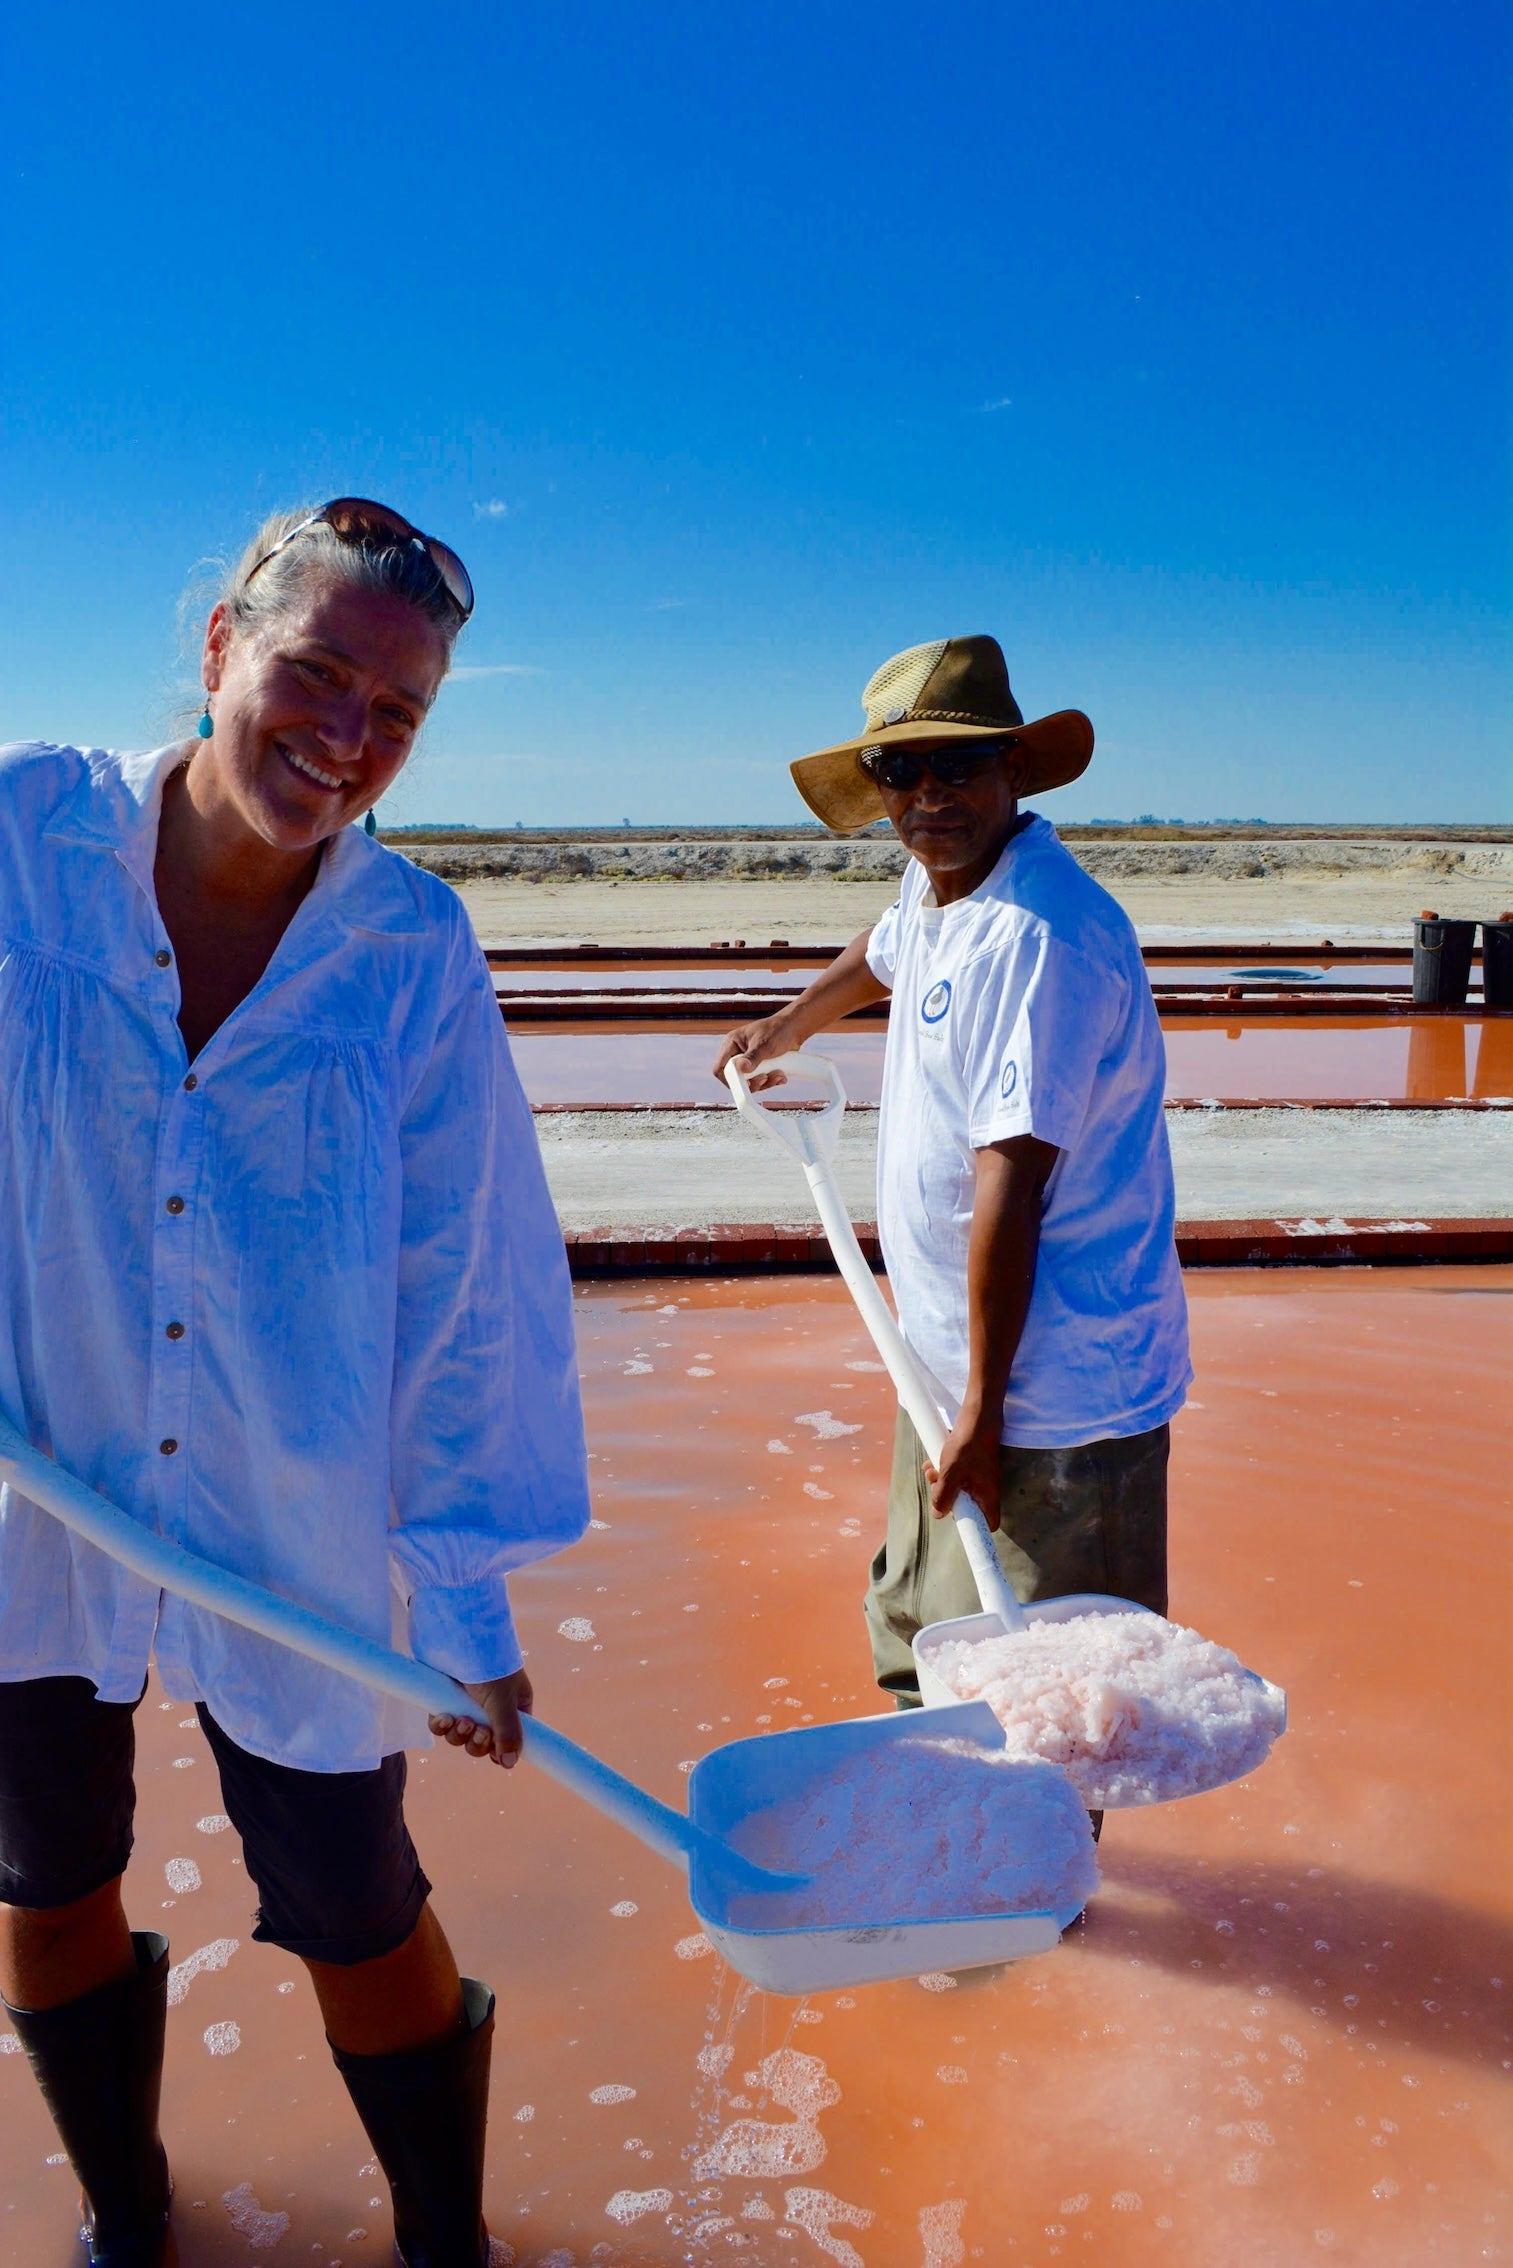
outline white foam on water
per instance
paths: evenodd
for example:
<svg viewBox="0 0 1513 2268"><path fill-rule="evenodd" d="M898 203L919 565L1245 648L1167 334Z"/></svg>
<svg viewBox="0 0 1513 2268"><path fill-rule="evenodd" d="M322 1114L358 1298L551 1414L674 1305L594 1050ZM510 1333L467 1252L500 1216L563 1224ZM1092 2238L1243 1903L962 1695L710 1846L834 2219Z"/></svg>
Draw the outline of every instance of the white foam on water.
<svg viewBox="0 0 1513 2268"><path fill-rule="evenodd" d="M592 1642L597 1634L591 1621L582 1617L569 1617L559 1624L557 1634L574 1643Z"/></svg>
<svg viewBox="0 0 1513 2268"><path fill-rule="evenodd" d="M206 1815L196 1822L197 1830L203 1834L214 1835L224 1832L232 1825L228 1815L221 1813Z"/></svg>
<svg viewBox="0 0 1513 2268"><path fill-rule="evenodd" d="M811 1428L818 1439L837 1439L863 1431L862 1424L840 1420L828 1409L797 1415L794 1422Z"/></svg>
<svg viewBox="0 0 1513 2268"><path fill-rule="evenodd" d="M0 2055L10 2055L23 2053L22 2045L18 2037L13 2033L6 2033L0 2034Z"/></svg>
<svg viewBox="0 0 1513 2268"><path fill-rule="evenodd" d="M741 1854L775 1870L812 1874L808 1887L791 1893L742 1896L732 1907L733 1917L768 1927L848 1924L860 1927L957 1916L1058 1911L1084 1903L1099 1883L1091 1832L1083 1804L1063 1774L959 1740L921 1734L857 1752L782 1801L749 1813L730 1834Z"/></svg>
<svg viewBox="0 0 1513 2268"><path fill-rule="evenodd" d="M240 2026L233 2019L213 2024L207 2028L203 2036L204 2044L212 2056L225 2056L237 2053L242 2043Z"/></svg>
<svg viewBox="0 0 1513 2268"><path fill-rule="evenodd" d="M534 2119L535 2113L535 2106L528 2103L519 2107L512 2116L517 2123L527 2123Z"/></svg>
<svg viewBox="0 0 1513 2268"><path fill-rule="evenodd" d="M769 1453L784 1455L790 1455L794 1453L789 1445L780 1439L775 1438L768 1441L766 1446Z"/></svg>
<svg viewBox="0 0 1513 2268"><path fill-rule="evenodd" d="M764 2089L771 2102L793 2113L792 2120L781 2122L752 2118L740 2118L724 2128L714 2146L695 2161L694 2174L701 2181L717 2176L758 2180L812 2172L826 2158L827 2145L817 2126L821 2113L841 2100L841 2089L829 2076L823 2059L786 2047L767 2055L756 2071L745 2074L748 2087Z"/></svg>
<svg viewBox="0 0 1513 2268"><path fill-rule="evenodd" d="M886 1366L880 1362L862 1359L846 1361L844 1366L848 1371L862 1373L885 1373Z"/></svg>
<svg viewBox="0 0 1513 2268"><path fill-rule="evenodd" d="M950 1973L937 1971L923 1974L918 1977L917 1981L923 1989L935 1993L941 1993L958 1988L958 1979Z"/></svg>
<svg viewBox="0 0 1513 2268"><path fill-rule="evenodd" d="M862 2229L868 2228L875 2217L870 2210L847 2203L824 2191L805 2187L796 2187L785 2191L785 2216L788 2222L803 2230L820 2251L840 2264L840 2268L865 2268L863 2257L847 2240L834 2234L834 2224Z"/></svg>
<svg viewBox="0 0 1513 2268"><path fill-rule="evenodd" d="M244 2181L235 2188L224 2193L222 2199L233 2227L253 2249L270 2249L279 2243L290 2227L290 2216L284 2212L270 2212L262 2209L248 2182Z"/></svg>
<svg viewBox="0 0 1513 2268"><path fill-rule="evenodd" d="M1112 2195L1111 2204L1113 2210L1121 2212L1139 2212L1142 2208L1142 2199L1139 2193L1129 2190L1120 2190Z"/></svg>
<svg viewBox="0 0 1513 2268"><path fill-rule="evenodd" d="M223 1970L239 1949L240 1941L233 1938L218 1938L194 1952L170 1969L167 1981L167 1999L172 2006L180 2003L185 1997L193 1980L200 1975Z"/></svg>
<svg viewBox="0 0 1513 2268"><path fill-rule="evenodd" d="M487 2268L515 2268L517 2256L513 2247L503 2240L490 2236L488 2243Z"/></svg>
<svg viewBox="0 0 1513 2268"><path fill-rule="evenodd" d="M720 2078L733 2060L735 2050L731 2044L712 2044L700 2048L695 2060L698 2070L706 2077L716 2079Z"/></svg>
<svg viewBox="0 0 1513 2268"><path fill-rule="evenodd" d="M773 2207L759 2194L747 2200L741 2210L741 2218L748 2221L773 2221L776 2217Z"/></svg>
<svg viewBox="0 0 1513 2268"><path fill-rule="evenodd" d="M635 1915L639 1910L637 1903L631 1900L622 1900L612 1905L610 1911L613 1916L625 1918Z"/></svg>
<svg viewBox="0 0 1513 2268"><path fill-rule="evenodd" d="M201 1872L196 1862L189 1858L175 1857L165 1863L165 1877L170 1889L181 1896L199 1890L202 1886Z"/></svg>
<svg viewBox="0 0 1513 2268"><path fill-rule="evenodd" d="M1013 1636L947 1643L930 1657L943 1680L958 1699L986 1699L1004 1728L1010 1756L1053 1763L1067 1773L1085 1803L1095 1808L1169 1800L1226 1784L1260 1765L1283 1728L1286 1702L1252 1676L1229 1650L1157 1615L1083 1615L1067 1623L1032 1623Z"/></svg>
<svg viewBox="0 0 1513 2268"><path fill-rule="evenodd" d="M936 2072L936 2078L941 2084L956 2086L969 2084L969 2075L966 2069L959 2065L941 2065Z"/></svg>
<svg viewBox="0 0 1513 2268"><path fill-rule="evenodd" d="M665 2188L655 2188L644 2191L619 2190L608 2201L604 2209L608 2217L626 2227L649 2214L669 2212L674 2202L673 2192Z"/></svg>
<svg viewBox="0 0 1513 2268"><path fill-rule="evenodd" d="M196 1760L192 1757L183 1757L172 1760L172 1769L181 1770L191 1768Z"/></svg>
<svg viewBox="0 0 1513 2268"><path fill-rule="evenodd" d="M702 1932L696 1932L677 1941L674 1950L676 1957L684 1961L698 1960L713 1952L714 1948L708 1937Z"/></svg>
<svg viewBox="0 0 1513 2268"><path fill-rule="evenodd" d="M918 2218L918 2229L924 2244L924 2256L920 2268L960 2268L965 2259L965 2246L961 2236L961 2224L966 2208L966 2200L947 2200L936 2205L922 2209Z"/></svg>
<svg viewBox="0 0 1513 2268"><path fill-rule="evenodd" d="M636 2099L637 2090L627 2085L611 2083L596 2087L590 2091L588 2100L599 2105L619 2104Z"/></svg>

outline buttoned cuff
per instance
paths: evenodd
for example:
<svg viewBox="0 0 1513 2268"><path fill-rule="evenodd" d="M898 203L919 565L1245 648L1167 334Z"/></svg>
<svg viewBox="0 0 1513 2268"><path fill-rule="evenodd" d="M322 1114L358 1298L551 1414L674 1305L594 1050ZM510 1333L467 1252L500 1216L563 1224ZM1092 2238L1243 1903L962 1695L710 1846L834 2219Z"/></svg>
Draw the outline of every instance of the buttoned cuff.
<svg viewBox="0 0 1513 2268"><path fill-rule="evenodd" d="M522 1666L522 1654L514 1625L505 1578L500 1574L470 1585L426 1586L413 1593L409 1603L409 1634L415 1658L465 1683L480 1683L510 1675Z"/></svg>

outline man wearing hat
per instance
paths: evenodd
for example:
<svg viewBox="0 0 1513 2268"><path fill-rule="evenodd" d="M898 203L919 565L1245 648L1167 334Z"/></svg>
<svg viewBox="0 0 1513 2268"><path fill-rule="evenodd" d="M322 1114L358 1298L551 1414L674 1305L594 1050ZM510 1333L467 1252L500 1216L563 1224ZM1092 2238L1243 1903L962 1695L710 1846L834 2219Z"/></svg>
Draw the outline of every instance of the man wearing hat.
<svg viewBox="0 0 1513 2268"><path fill-rule="evenodd" d="M909 1642L925 1623L979 1611L979 1597L948 1512L961 1492L983 1509L1008 1579L1023 1602L1095 1590L1166 1612L1166 1477L1170 1425L1191 1379L1184 1296L1174 1245L1174 1190L1163 1114L1164 1048L1138 944L1128 917L1019 798L1063 786L1084 772L1094 747L1090 720L1075 710L1024 723L996 640L975 635L918 646L888 660L864 690L865 733L791 765L801 796L830 829L854 834L885 815L911 855L897 902L790 1005L727 1036L716 1070L733 1058L748 1075L864 1005L892 995L879 1125L878 1216L884 1258L906 1340L939 1384L952 1425L938 1471L928 1465L909 1420L899 1413L885 1546L873 1560L866 1612L879 1684L905 1706L919 1698Z"/></svg>

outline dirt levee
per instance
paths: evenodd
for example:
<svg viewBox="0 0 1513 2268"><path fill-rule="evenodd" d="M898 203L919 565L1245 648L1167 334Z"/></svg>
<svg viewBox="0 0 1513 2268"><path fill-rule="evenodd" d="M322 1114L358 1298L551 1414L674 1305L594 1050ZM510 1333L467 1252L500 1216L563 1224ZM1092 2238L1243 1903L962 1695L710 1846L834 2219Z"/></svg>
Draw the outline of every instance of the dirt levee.
<svg viewBox="0 0 1513 2268"><path fill-rule="evenodd" d="M457 886L485 943L585 938L610 943L785 939L791 943L840 941L875 920L894 895L906 858L900 844L886 837L672 836L649 841L632 833L625 838L420 843L400 838L395 847ZM1404 940L1413 917L1428 906L1447 915L1493 920L1513 899L1513 845L1503 842L1355 837L1256 837L1240 839L1070 840L1072 855L1119 899L1142 932L1152 937L1198 934L1240 939L1390 936Z"/></svg>

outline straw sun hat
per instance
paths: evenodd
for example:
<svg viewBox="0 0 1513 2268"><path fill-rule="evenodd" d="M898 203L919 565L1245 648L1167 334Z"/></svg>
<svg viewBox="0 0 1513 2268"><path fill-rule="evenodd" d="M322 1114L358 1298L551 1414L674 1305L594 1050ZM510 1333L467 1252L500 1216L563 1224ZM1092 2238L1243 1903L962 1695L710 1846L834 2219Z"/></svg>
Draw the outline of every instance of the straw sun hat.
<svg viewBox="0 0 1513 2268"><path fill-rule="evenodd" d="M794 762L790 768L801 796L826 826L838 833L857 833L886 814L881 792L860 765L862 750L895 744L924 748L980 739L1003 739L1011 733L1026 763L1019 793L1032 796L1070 783L1088 767L1094 744L1093 726L1083 713L1069 709L1026 724L1011 691L1003 651L992 636L976 635L922 644L892 657L873 675L862 695L867 727L861 736Z"/></svg>

